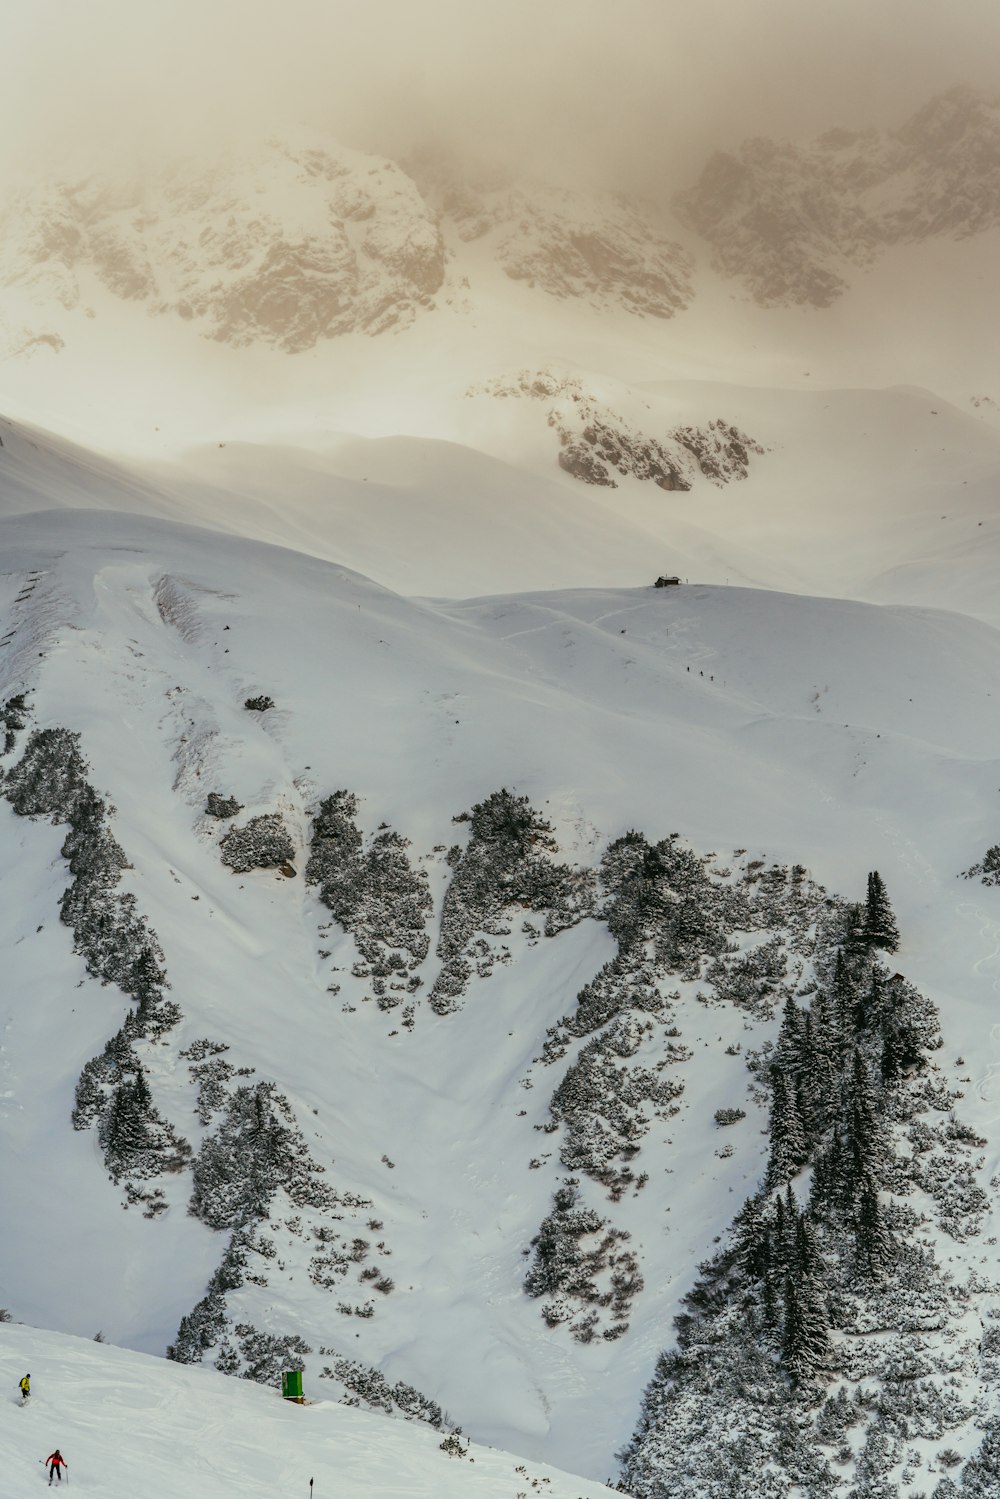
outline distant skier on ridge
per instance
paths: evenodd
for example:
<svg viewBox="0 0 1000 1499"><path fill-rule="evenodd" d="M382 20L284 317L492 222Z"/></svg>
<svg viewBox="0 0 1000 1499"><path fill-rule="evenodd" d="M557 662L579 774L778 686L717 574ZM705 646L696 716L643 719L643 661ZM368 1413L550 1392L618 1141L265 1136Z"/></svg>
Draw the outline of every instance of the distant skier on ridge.
<svg viewBox="0 0 1000 1499"><path fill-rule="evenodd" d="M30 1373L24 1376L19 1383L19 1388L21 1392L22 1399L22 1403L26 1403L30 1395Z"/></svg>
<svg viewBox="0 0 1000 1499"><path fill-rule="evenodd" d="M60 1483L62 1479L62 1467L68 1467L58 1448L45 1460L45 1464L49 1467L49 1486L51 1486L54 1475L58 1475Z"/></svg>

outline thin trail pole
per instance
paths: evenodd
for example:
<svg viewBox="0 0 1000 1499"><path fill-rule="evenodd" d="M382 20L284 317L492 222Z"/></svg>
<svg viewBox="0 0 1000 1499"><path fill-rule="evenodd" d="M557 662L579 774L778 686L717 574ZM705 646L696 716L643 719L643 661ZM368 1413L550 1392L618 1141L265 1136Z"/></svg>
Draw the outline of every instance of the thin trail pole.
<svg viewBox="0 0 1000 1499"><path fill-rule="evenodd" d="M313 1483L314 1481L312 1476L309 1481L310 1493L310 1499L313 1499Z"/></svg>

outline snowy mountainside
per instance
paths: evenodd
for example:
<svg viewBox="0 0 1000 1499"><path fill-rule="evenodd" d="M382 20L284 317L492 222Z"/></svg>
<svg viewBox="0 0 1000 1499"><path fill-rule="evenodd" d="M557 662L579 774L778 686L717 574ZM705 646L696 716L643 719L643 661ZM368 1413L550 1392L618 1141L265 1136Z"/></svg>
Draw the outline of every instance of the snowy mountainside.
<svg viewBox="0 0 1000 1499"><path fill-rule="evenodd" d="M237 345L265 340L291 353L312 347L317 340L356 329L376 333L427 303L443 284L444 252L438 229L410 179L395 164L337 147L321 137L307 135L271 143L250 158L231 157L212 164L184 162L151 184L93 180L43 188L6 218L4 281L39 306L56 303L69 313L86 304L98 286L122 300L144 304L149 312L193 320L206 336Z"/></svg>
<svg viewBox="0 0 1000 1499"><path fill-rule="evenodd" d="M303 1364L310 1394L419 1426L435 1461L450 1430L602 1479L615 1471L640 1499L888 1499L979 1494L996 1449L997 952L998 392L981 308L992 279L993 104L953 93L893 134L829 137L809 149L754 142L685 197L686 230L649 205L366 156L310 131L133 185L105 181L37 191L7 223L0 274L10 420L0 421L0 933L7 978L0 1051L0 1186L7 1232L0 1300L19 1318L264 1384ZM717 271L699 262L698 231L720 257Z"/></svg>
<svg viewBox="0 0 1000 1499"><path fill-rule="evenodd" d="M734 153L717 153L707 164L698 182L675 200L680 217L712 246L715 265L727 275L739 278L760 304L801 303L827 307L846 291L852 278L891 246L938 237L965 238L996 228L1000 211L1000 102L959 86L934 98L893 131L833 129L806 146L754 137Z"/></svg>
<svg viewBox="0 0 1000 1499"><path fill-rule="evenodd" d="M0 422L0 511L13 514L61 505L115 509L184 521L346 564L406 594L460 597L552 587L633 586L664 572L710 581L959 610L996 623L997 530L992 499L1000 466L1000 431L993 420L920 388L783 390L692 381L626 381L554 367L465 385L454 401L444 392L425 422L443 435L359 435L312 428L269 441L250 432L188 451L180 462L112 461L21 423ZM559 464L567 448L593 461L614 484L583 484ZM552 393L538 398L502 394L526 379ZM649 482L660 469L669 484L674 469L690 490ZM732 482L712 482L717 464Z"/></svg>
<svg viewBox="0 0 1000 1499"><path fill-rule="evenodd" d="M450 177L441 164L417 180L399 163L344 147L321 131L299 129L215 159L181 160L139 182L104 176L38 186L3 217L4 249L0 270L8 357L60 350L73 335L74 314L101 318L105 296L188 323L205 337L237 347L259 343L297 354L355 331L373 336L406 324L441 297L463 304L463 290L488 267L547 294L663 319L683 308L692 296L690 256L664 234L655 210L611 195L558 192L542 184L475 187ZM475 255L461 253L474 240Z"/></svg>
<svg viewBox="0 0 1000 1499"><path fill-rule="evenodd" d="M98 327L119 346L157 338L189 364L208 340L229 348L300 355L361 334L406 333L429 321L437 333L481 332L502 305L532 361L547 365L562 349L545 338L547 316L560 307L610 355L616 342L656 348L661 361L676 362L678 342L694 361L728 328L728 356L739 356L729 281L737 278L772 316L753 325L752 348L810 346L816 327L788 325L773 314L781 306L824 307L876 285L883 315L892 304L877 279L880 262L892 267L898 293L911 248L980 239L997 228L997 102L960 86L935 97L893 131L844 125L807 144L751 138L735 151L716 153L672 205L471 169L443 157L396 161L345 146L323 131L297 126L229 153L177 159L136 181L110 171L81 179L32 183L6 208L0 263L0 329L4 354L18 366L49 366L92 344ZM939 255L918 267L925 297L908 305L896 333L905 342L914 317L922 324L938 291L954 319L951 272ZM852 316L852 355L879 358L868 312L859 305Z"/></svg>
<svg viewBox="0 0 1000 1499"><path fill-rule="evenodd" d="M17 858L5 867L4 940L13 1005L3 1035L4 1196L18 1241L5 1269L4 1300L16 1315L272 1379L281 1362L304 1360L310 1384L377 1407L447 1421L526 1456L545 1453L602 1477L632 1433L641 1394L696 1272L766 1168L768 1100L742 1054L776 1039L786 985L807 1001L825 893L792 869L855 901L876 865L893 895L904 944L895 962L942 1012L941 1087L963 1092L955 1117L987 1141L973 1183L996 1171L988 1017L993 989L991 896L953 878L982 854L995 808L996 631L956 615L713 588L603 590L419 605L323 560L141 516L53 511L3 521L6 731L2 817ZM652 950L622 949L623 851L639 849L662 873L639 936ZM990 1218L947 1252L985 1278ZM686 949L657 913L693 889ZM82 1225L72 1242L44 1234L54 1198ZM948 1438L969 1454L979 1439L965 1406ZM730 976L719 943L766 960ZM618 1077L623 1108L592 1133ZM732 998L746 982L766 995L751 1011ZM745 1119L720 1127L714 1111L743 1109ZM961 1055L981 1058L965 1088Z"/></svg>
<svg viewBox="0 0 1000 1499"><path fill-rule="evenodd" d="M597 309L619 306L637 315L668 319L684 309L695 293L692 283L693 259L667 232L666 216L649 202L631 201L623 194L590 194L493 173L477 177L461 170L455 162L417 159L410 168L429 200L437 206L447 232L462 245L482 243L508 277L559 298L576 298Z"/></svg>

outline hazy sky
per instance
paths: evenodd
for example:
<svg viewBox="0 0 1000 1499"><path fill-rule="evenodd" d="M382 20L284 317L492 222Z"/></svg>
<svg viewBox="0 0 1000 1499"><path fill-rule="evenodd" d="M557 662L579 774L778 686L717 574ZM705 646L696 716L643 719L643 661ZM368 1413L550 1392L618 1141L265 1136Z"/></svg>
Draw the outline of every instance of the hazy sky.
<svg viewBox="0 0 1000 1499"><path fill-rule="evenodd" d="M115 149L144 155L272 131L294 117L330 126L349 143L400 154L429 140L571 174L582 172L655 189L690 175L707 150L754 133L810 133L834 124L892 123L933 93L960 81L1000 92L1000 5L988 0L686 0L279 0L1 0L3 78L0 135L8 169L54 160L74 172Z"/></svg>

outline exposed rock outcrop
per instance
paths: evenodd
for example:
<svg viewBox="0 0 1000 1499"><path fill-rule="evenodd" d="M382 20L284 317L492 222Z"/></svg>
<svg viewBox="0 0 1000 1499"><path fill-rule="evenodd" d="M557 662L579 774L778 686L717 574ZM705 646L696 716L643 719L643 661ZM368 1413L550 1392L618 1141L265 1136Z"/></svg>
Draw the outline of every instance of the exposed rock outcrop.
<svg viewBox="0 0 1000 1499"><path fill-rule="evenodd" d="M621 476L652 482L667 491L688 491L700 476L719 486L747 477L752 454L763 454L765 449L750 436L718 417L703 426L683 424L655 438L594 398L577 379L558 377L547 371L523 371L514 377L491 381L468 392L469 396L491 395L497 398L524 398L546 404L548 425L556 432L559 442L558 463L566 472L588 484L614 488Z"/></svg>
<svg viewBox="0 0 1000 1499"><path fill-rule="evenodd" d="M940 236L964 238L1000 224L1000 101L986 99L967 88L957 88L937 96L895 131L832 129L804 146L762 138L749 139L735 152L714 154L694 186L678 196L674 203L683 221L710 241L716 268L743 281L752 298L763 305L794 304L829 305L846 290L851 268L868 266L885 247Z"/></svg>

